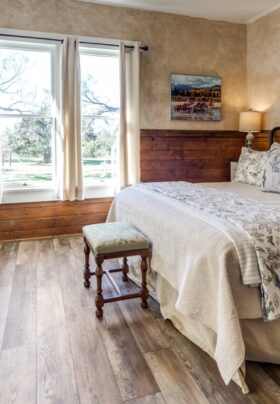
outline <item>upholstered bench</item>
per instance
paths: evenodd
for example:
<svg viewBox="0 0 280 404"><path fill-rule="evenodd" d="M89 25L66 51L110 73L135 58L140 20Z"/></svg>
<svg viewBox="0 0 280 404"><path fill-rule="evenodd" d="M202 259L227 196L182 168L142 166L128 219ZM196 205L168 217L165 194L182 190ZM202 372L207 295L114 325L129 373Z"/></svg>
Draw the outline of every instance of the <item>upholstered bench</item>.
<svg viewBox="0 0 280 404"><path fill-rule="evenodd" d="M84 280L84 285L87 289L90 285L90 277L95 274L97 281L96 308L96 317L102 317L103 313L103 307L105 303L128 299L136 298L140 297L142 301L141 308L148 308L147 300L149 297L146 280L147 264L147 259L150 255L150 242L134 226L121 222L115 222L113 223L106 223L83 226L83 232L85 245L84 249L85 257ZM138 293L128 294L122 295L119 289L109 273L122 271L123 275L122 277L123 281L128 281L128 273L129 269L126 257L140 255L142 259L141 263L142 279L141 288ZM116 296L104 298L102 290L102 280L103 274L107 275L118 295ZM121 268L104 270L102 266L104 260L116 258L123 258L123 264ZM92 251L96 264L96 268L95 272L90 272L89 259L90 250Z"/></svg>

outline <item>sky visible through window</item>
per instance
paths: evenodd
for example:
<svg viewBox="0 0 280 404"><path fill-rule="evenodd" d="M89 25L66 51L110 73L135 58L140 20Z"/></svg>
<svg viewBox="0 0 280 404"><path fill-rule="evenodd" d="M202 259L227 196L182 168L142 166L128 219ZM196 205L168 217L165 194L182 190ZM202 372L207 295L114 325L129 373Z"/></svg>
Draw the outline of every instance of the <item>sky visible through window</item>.
<svg viewBox="0 0 280 404"><path fill-rule="evenodd" d="M0 64L1 68L0 73L0 78L1 92L0 100L1 113L12 114L39 114L50 115L51 111L51 57L50 52L44 52L20 50L0 49Z"/></svg>
<svg viewBox="0 0 280 404"><path fill-rule="evenodd" d="M81 73L82 81L87 82L90 89L97 100L109 106L115 107L119 108L119 61L118 57L93 55L81 53ZM96 113L100 110L98 106L90 105L82 101L82 115L90 115Z"/></svg>

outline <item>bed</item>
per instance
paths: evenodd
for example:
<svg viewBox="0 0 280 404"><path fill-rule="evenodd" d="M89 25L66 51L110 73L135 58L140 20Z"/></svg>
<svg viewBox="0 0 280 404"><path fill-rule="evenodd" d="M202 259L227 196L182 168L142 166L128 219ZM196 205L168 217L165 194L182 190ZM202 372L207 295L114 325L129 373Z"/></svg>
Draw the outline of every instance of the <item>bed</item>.
<svg viewBox="0 0 280 404"><path fill-rule="evenodd" d="M189 205L183 204L180 199L171 197L171 190L175 189L177 193L189 191L189 183L160 183L158 184L143 184L125 189L116 196L108 216L108 221L126 221L132 223L152 240L153 253L150 265L149 284L151 293L155 295L160 304L162 315L170 320L183 334L215 359L221 375L227 385L232 379L241 387L244 394L249 391L245 381L245 359L251 360L280 363L280 319L275 317L272 321L264 321L263 304L257 279L244 285L244 274L241 269L242 251L246 260L249 255L246 249L250 243L235 234L236 226L228 225L224 228L216 218L209 220L208 216ZM258 186L235 182L200 184L197 190L210 192L222 191L226 197L266 206L272 213L280 201L280 194L264 192ZM139 260L130 260L131 276L136 282L139 278ZM246 262L245 268L253 267L252 262ZM248 272L251 277L256 278Z"/></svg>

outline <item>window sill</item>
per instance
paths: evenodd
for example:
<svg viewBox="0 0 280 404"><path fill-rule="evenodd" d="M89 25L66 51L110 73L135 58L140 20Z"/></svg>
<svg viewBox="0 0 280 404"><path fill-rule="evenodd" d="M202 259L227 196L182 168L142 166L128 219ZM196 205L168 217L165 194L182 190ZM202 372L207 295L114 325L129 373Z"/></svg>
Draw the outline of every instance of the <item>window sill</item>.
<svg viewBox="0 0 280 404"><path fill-rule="evenodd" d="M113 197L115 196L115 192L114 188L110 186L101 185L99 186L86 187L85 190L85 196L84 194L85 199L98 198L103 198Z"/></svg>
<svg viewBox="0 0 280 404"><path fill-rule="evenodd" d="M24 189L26 190L19 189L9 190L7 189L3 191L2 204L15 203L43 202L52 201L58 201L59 199L54 189ZM115 192L113 187L105 186L96 186L92 187L85 187L85 199L98 198L103 198L114 197Z"/></svg>
<svg viewBox="0 0 280 404"><path fill-rule="evenodd" d="M22 203L35 202L54 201L58 200L57 195L54 189L27 189L23 190L19 189L15 189L13 190L4 190L3 193L2 202L3 204L8 203Z"/></svg>

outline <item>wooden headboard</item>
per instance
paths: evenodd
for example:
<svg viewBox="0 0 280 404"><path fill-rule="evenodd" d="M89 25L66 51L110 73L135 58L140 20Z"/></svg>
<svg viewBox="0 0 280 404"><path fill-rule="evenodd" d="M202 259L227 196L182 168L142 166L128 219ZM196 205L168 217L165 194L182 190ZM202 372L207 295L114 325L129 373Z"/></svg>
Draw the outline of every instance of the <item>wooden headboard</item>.
<svg viewBox="0 0 280 404"><path fill-rule="evenodd" d="M270 133L269 141L270 145L271 146L274 141L278 141L276 139L278 133L278 137L280 133L280 126L277 127L273 128ZM280 142L280 138L279 136L279 140Z"/></svg>

